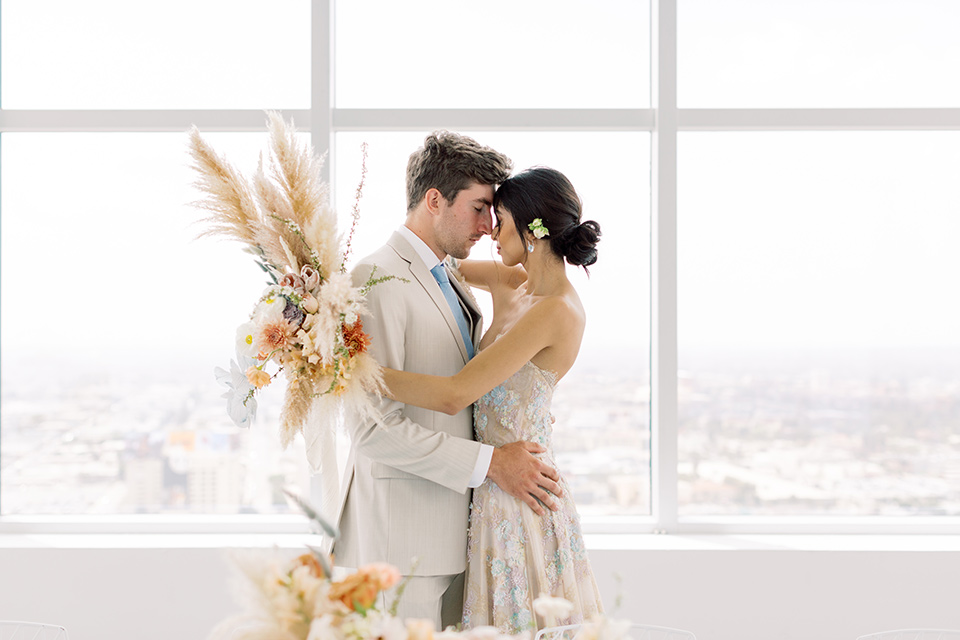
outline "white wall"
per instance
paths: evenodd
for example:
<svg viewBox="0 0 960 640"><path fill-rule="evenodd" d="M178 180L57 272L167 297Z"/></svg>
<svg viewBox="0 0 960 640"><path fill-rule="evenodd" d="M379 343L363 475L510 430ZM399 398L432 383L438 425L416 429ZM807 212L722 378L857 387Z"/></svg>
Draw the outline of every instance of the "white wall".
<svg viewBox="0 0 960 640"><path fill-rule="evenodd" d="M642 536L631 538L631 551L602 548L616 546L588 537L595 572L609 609L619 593L624 598L620 616L654 624L691 629L700 640L853 640L862 633L905 626L960 628L960 539L914 536L908 544L881 545L868 538L847 537L842 544L799 544L773 536L732 543L728 537ZM221 536L170 536L116 536L114 542L99 536L0 536L0 618L52 622L66 626L72 640L201 640L218 621L236 610L227 585L228 569ZM262 546L267 543L228 542L240 546ZM614 574L623 577L619 587Z"/></svg>

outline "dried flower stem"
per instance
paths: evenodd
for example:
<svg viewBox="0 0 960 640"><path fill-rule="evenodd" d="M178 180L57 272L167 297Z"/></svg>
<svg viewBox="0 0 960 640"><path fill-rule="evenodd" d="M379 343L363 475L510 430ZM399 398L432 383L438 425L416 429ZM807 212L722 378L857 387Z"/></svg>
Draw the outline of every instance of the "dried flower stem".
<svg viewBox="0 0 960 640"><path fill-rule="evenodd" d="M367 172L368 144L364 141L361 146L362 157L360 181L356 190L355 199L352 211L352 220L349 232L346 237L345 248L343 254L343 260L340 267L342 273L346 273L346 264L351 253L353 237L359 220L360 215L359 204L361 199Z"/></svg>

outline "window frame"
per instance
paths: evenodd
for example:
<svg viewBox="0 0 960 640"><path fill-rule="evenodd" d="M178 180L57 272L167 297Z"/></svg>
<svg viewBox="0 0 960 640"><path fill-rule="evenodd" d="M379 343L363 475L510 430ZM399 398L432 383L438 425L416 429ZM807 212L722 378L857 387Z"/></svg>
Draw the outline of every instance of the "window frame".
<svg viewBox="0 0 960 640"><path fill-rule="evenodd" d="M905 131L960 130L960 108L720 109L680 109L677 105L677 3L681 0L651 0L651 108L619 109L353 109L335 108L335 0L311 0L311 108L281 111L284 118L293 119L301 130L310 132L313 146L335 158L335 134L347 131L419 131L440 128L477 131L638 131L651 133L651 175L637 178L651 181L651 497L651 516L583 518L586 533L627 534L864 534L960 533L960 517L849 518L773 517L678 517L677 344L677 134L688 131ZM207 132L261 132L264 112L254 110L4 110L0 104L0 132L184 132L194 125ZM0 533L101 533L124 532L175 533L278 533L303 531L302 519L295 516L116 516L103 518L0 516ZM324 165L325 177L331 185L335 183L331 162ZM314 477L311 492L319 497L319 477Z"/></svg>

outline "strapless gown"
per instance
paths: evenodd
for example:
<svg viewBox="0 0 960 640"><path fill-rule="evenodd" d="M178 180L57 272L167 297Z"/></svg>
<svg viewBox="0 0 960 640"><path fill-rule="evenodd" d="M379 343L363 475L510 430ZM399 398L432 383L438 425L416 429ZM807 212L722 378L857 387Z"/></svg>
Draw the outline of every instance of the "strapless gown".
<svg viewBox="0 0 960 640"><path fill-rule="evenodd" d="M491 625L508 634L543 628L547 623L533 612L533 600L543 594L565 598L575 606L572 615L556 624L575 624L603 611L601 600L584 544L578 515L567 483L561 478L560 485L564 493L558 510L539 517L529 506L506 493L488 479L473 492L470 516L463 624L464 628ZM539 457L556 468L551 441L553 420L550 411L557 376L528 362L515 374L478 400L473 410L476 440L496 446L520 440L531 441L542 445L548 450Z"/></svg>

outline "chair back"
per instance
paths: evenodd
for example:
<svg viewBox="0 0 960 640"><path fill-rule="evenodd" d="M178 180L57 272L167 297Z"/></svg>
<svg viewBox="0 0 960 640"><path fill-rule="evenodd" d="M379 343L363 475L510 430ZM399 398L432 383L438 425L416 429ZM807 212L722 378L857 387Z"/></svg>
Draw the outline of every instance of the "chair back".
<svg viewBox="0 0 960 640"><path fill-rule="evenodd" d="M638 624L632 624L628 633L631 640L696 640L695 635L689 631L672 628Z"/></svg>
<svg viewBox="0 0 960 640"><path fill-rule="evenodd" d="M867 635L861 636L856 640L960 640L960 630L924 629L900 629L874 633Z"/></svg>
<svg viewBox="0 0 960 640"><path fill-rule="evenodd" d="M6 621L0 620L0 640L68 640L68 634L64 627L55 625L39 623L15 621Z"/></svg>
<svg viewBox="0 0 960 640"><path fill-rule="evenodd" d="M672 628L641 624L631 624L623 637L630 640L696 640L695 635L689 631ZM534 640L573 640L582 626L581 624L543 628L536 635Z"/></svg>

